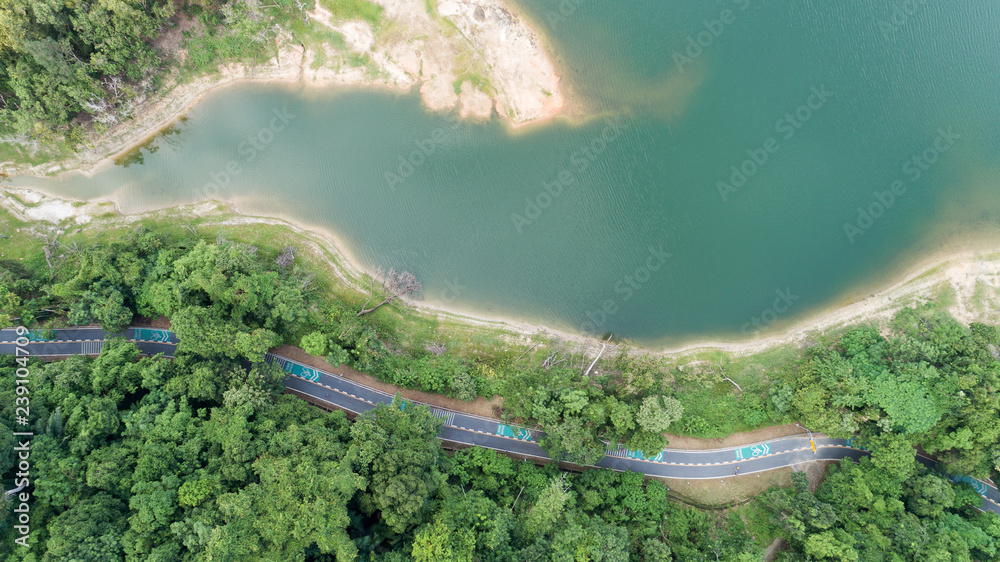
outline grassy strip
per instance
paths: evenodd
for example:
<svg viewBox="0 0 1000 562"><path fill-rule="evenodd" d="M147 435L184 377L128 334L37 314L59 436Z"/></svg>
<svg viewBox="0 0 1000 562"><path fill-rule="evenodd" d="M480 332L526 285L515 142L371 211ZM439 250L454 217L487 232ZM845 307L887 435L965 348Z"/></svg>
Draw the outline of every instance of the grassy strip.
<svg viewBox="0 0 1000 562"><path fill-rule="evenodd" d="M364 0L320 0L322 6L331 12L335 18L341 21L356 20L362 20L368 23L377 31L382 26L384 8L377 4Z"/></svg>

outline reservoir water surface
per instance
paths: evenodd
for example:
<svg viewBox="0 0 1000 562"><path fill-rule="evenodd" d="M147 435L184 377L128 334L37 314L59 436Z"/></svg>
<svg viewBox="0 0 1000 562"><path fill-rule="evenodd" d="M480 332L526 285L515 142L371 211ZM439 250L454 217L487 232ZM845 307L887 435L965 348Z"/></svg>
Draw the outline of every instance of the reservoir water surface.
<svg viewBox="0 0 1000 562"><path fill-rule="evenodd" d="M89 178L75 173L55 179L16 178L15 183L78 199L114 196L128 213L214 198L235 202L242 211L280 216L334 233L363 267L407 268L423 280L426 303L598 335L610 332L656 348L704 339L740 340L766 333L866 294L935 252L985 246L1000 239L1000 2L876 2L639 0L627 3L537 0L521 7L548 40L577 105L594 117L579 123L561 120L512 131L496 120L478 125L424 110L416 94L246 84L213 92L151 144Z"/></svg>

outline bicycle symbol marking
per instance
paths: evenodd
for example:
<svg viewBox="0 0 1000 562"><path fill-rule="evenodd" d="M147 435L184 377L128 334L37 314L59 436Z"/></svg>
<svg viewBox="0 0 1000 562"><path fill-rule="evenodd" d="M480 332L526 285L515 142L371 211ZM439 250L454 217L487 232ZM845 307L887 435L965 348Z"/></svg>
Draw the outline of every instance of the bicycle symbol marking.
<svg viewBox="0 0 1000 562"><path fill-rule="evenodd" d="M987 486L983 482L973 478L966 476L956 476L958 477L953 477L953 481L958 482L965 482L971 485L978 494L985 497L987 494L988 490Z"/></svg>
<svg viewBox="0 0 1000 562"><path fill-rule="evenodd" d="M170 341L170 332L166 330L140 328L134 330L133 339L140 341L145 341L167 343Z"/></svg>
<svg viewBox="0 0 1000 562"><path fill-rule="evenodd" d="M533 431L529 429L516 427L503 424L498 424L496 433L497 435L526 441L532 441L533 437Z"/></svg>
<svg viewBox="0 0 1000 562"><path fill-rule="evenodd" d="M56 341L53 339L42 338L42 330L33 330L29 332L28 336L30 341L39 342Z"/></svg>
<svg viewBox="0 0 1000 562"><path fill-rule="evenodd" d="M766 443L761 445L756 445L749 447L745 447L735 450L735 456L736 460L744 460L748 458L754 458L766 455L770 453L770 449L769 444Z"/></svg>

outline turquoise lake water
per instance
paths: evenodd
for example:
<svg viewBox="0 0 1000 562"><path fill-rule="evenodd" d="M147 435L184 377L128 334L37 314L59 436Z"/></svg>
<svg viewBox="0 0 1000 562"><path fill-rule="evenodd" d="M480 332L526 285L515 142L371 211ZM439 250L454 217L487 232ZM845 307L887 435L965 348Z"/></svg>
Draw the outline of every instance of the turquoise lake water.
<svg viewBox="0 0 1000 562"><path fill-rule="evenodd" d="M334 233L362 265L410 269L424 282L424 301L454 309L600 335L609 332L657 348L697 340L743 340L773 332L826 309L863 297L932 254L1000 241L1000 2L872 2L850 6L825 2L636 0L624 7L590 0L538 0L522 8L549 39L575 103L597 116L581 125L560 120L514 132L496 121L477 125L423 110L418 95L247 84L214 92L134 159L88 178L74 174L54 180L19 178L14 183L76 198L118 197L126 212L166 207L211 197L232 201L247 212L277 215Z"/></svg>

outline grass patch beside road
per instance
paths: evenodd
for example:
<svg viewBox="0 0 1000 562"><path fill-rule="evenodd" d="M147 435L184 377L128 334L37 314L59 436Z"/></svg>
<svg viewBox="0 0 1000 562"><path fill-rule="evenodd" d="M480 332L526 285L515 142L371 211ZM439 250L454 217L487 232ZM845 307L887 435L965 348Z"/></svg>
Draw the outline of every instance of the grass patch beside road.
<svg viewBox="0 0 1000 562"><path fill-rule="evenodd" d="M354 20L359 19L371 24L376 31L381 27L384 8L377 4L364 0L321 0L321 5L331 12L335 18L341 21Z"/></svg>
<svg viewBox="0 0 1000 562"><path fill-rule="evenodd" d="M791 485L791 468L786 467L756 474L747 474L719 479L684 480L680 479L661 479L669 488L672 496L685 503L703 509L719 509L732 507L746 502L773 487L786 487Z"/></svg>

